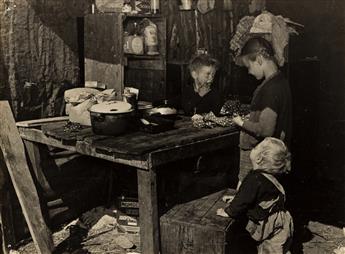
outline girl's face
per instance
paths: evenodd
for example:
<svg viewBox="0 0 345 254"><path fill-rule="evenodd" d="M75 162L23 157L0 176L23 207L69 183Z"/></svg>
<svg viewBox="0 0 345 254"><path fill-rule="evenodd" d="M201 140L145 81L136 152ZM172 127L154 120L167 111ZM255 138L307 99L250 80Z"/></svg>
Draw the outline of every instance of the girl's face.
<svg viewBox="0 0 345 254"><path fill-rule="evenodd" d="M202 66L197 70L192 72L192 75L196 83L200 86L209 86L212 84L216 71L215 67L211 66Z"/></svg>
<svg viewBox="0 0 345 254"><path fill-rule="evenodd" d="M254 61L249 60L251 59L245 58L243 62L244 62L244 66L247 67L248 71L248 73L254 76L257 80L262 80L260 79L264 78L264 74L262 66L262 61L260 61L258 55Z"/></svg>

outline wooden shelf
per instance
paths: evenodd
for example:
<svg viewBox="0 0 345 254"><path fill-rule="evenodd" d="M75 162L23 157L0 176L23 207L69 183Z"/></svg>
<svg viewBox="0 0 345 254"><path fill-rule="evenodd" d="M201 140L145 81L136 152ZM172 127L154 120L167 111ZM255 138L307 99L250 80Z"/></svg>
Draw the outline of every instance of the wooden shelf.
<svg viewBox="0 0 345 254"><path fill-rule="evenodd" d="M185 61L175 60L169 60L168 59L167 64L182 65L188 65L189 63Z"/></svg>
<svg viewBox="0 0 345 254"><path fill-rule="evenodd" d="M144 60L148 59L146 60L152 60L159 59L163 56L160 54L154 55L150 55L144 54L144 55L128 54L123 55L127 58L138 59Z"/></svg>
<svg viewBox="0 0 345 254"><path fill-rule="evenodd" d="M160 14L149 14L151 13L144 14L146 13L142 14L138 14L124 13L124 18L162 18L162 15Z"/></svg>

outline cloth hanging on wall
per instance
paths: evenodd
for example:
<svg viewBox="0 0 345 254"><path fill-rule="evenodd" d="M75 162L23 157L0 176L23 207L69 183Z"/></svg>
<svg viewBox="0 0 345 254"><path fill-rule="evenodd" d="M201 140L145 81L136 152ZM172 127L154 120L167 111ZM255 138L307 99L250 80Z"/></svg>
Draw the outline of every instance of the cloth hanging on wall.
<svg viewBox="0 0 345 254"><path fill-rule="evenodd" d="M204 14L214 9L215 5L215 0L198 0L197 5L198 10L203 14Z"/></svg>
<svg viewBox="0 0 345 254"><path fill-rule="evenodd" d="M288 26L286 22L284 17L280 16L276 16L271 13L267 11L265 11L256 17L250 30L250 34L251 33L271 34L271 40L273 48L275 52L275 57L279 66L283 66L285 61L284 50L288 43L289 38L289 34L293 33L294 34L298 34L296 30Z"/></svg>
<svg viewBox="0 0 345 254"><path fill-rule="evenodd" d="M256 17L250 30L250 33L272 33L272 21L273 15L270 13L266 13L266 12L261 14Z"/></svg>
<svg viewBox="0 0 345 254"><path fill-rule="evenodd" d="M251 0L251 2L249 4L248 9L250 14L252 14L258 11L263 11L265 8L266 4L266 0Z"/></svg>
<svg viewBox="0 0 345 254"><path fill-rule="evenodd" d="M285 62L284 51L286 46L287 46L290 34L298 34L296 30L292 27L288 26L288 24L294 24L303 26L299 24L291 21L281 16L276 16L271 13L267 11L265 11L256 17L250 16L246 16L242 18L236 28L236 32L230 42L230 48L234 53L235 57L239 55L241 50L245 43L250 37L259 35L270 41L275 52L275 57L279 66L283 66Z"/></svg>
<svg viewBox="0 0 345 254"><path fill-rule="evenodd" d="M254 21L254 17L250 16L246 16L241 19L236 27L236 31L235 34L230 41L230 48L234 53L235 57L239 55L241 50L245 43L250 37L250 36L249 32L252 26Z"/></svg>

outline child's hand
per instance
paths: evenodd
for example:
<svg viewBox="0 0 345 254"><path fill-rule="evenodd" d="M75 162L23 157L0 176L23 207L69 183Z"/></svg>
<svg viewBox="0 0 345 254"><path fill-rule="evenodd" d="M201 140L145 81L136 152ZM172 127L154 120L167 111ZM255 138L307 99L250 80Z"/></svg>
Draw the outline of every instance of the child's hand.
<svg viewBox="0 0 345 254"><path fill-rule="evenodd" d="M242 127L244 122L243 122L242 118L238 115L234 117L233 116L232 120L235 124L241 127Z"/></svg>
<svg viewBox="0 0 345 254"><path fill-rule="evenodd" d="M230 203L234 198L234 196L232 195L225 195L222 197L222 201L228 203Z"/></svg>
<svg viewBox="0 0 345 254"><path fill-rule="evenodd" d="M215 213L219 216L225 217L229 217L229 215L225 212L223 208L219 208L218 210L217 208L217 213Z"/></svg>

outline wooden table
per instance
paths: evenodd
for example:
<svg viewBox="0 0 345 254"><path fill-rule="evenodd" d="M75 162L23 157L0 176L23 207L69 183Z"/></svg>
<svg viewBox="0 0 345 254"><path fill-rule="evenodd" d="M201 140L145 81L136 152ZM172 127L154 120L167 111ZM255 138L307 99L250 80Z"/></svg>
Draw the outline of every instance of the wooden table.
<svg viewBox="0 0 345 254"><path fill-rule="evenodd" d="M190 118L181 117L175 124L175 129L156 134L152 134L138 131L125 134L117 137L97 135L93 134L90 127L74 132L65 132L63 127L66 122L64 121L44 124L32 127L20 127L21 125L17 125L21 136L23 138L27 148L33 154L32 150L39 151L35 147L40 143L72 151L122 164L133 166L137 171L140 218L140 231L142 254L159 254L159 220L157 202L157 170L163 168L158 166L171 162L195 156L225 148L231 146L237 146L238 142L238 130L234 127L206 129L198 129L193 127ZM30 159L38 157L32 155Z"/></svg>

